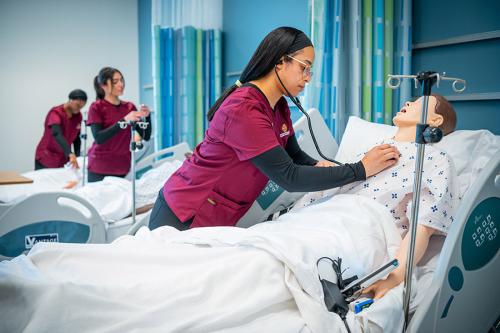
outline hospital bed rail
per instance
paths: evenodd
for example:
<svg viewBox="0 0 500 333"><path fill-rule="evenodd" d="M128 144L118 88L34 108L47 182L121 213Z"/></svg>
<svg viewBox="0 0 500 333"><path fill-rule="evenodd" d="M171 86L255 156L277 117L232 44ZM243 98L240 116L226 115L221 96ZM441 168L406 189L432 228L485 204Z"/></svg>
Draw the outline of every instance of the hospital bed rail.
<svg viewBox="0 0 500 333"><path fill-rule="evenodd" d="M0 260L15 257L30 249L37 242L97 243L104 243L106 239L104 223L96 209L86 200L74 194L66 192L48 192L34 194L19 200L12 204L0 204L3 208L0 217Z"/></svg>
<svg viewBox="0 0 500 333"><path fill-rule="evenodd" d="M145 172L162 164L169 161L178 160L182 161L185 157L186 153L192 152L187 142L182 142L178 144L170 147L168 147L151 154L137 162L136 167L136 179L140 178ZM131 174L129 173L126 178L131 180Z"/></svg>
<svg viewBox="0 0 500 333"><path fill-rule="evenodd" d="M409 323L407 332L489 332L494 325L498 325L500 318L500 286L498 278L500 277L500 257L499 253L500 237L500 149L479 174L477 179L463 197L454 221L443 245L437 267L431 284Z"/></svg>

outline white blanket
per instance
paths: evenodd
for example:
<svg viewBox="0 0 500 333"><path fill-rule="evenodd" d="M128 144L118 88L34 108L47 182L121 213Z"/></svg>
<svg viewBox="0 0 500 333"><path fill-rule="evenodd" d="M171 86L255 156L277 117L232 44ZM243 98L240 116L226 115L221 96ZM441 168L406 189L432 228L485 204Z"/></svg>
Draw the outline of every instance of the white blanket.
<svg viewBox="0 0 500 333"><path fill-rule="evenodd" d="M260 224L248 229L222 227L194 229L182 232L169 227L158 228L152 232L145 228L140 229L136 236L123 236L111 244L87 245L38 243L27 256L20 256L11 261L0 263L0 321L7 324L4 329L10 332L68 332L92 331L107 332L139 331L144 332L292 332L344 332L345 328L339 317L326 311L324 304L316 266L317 259L323 256L342 257L345 267L350 267L346 275L358 274L362 275L382 265L394 254L399 245L400 239L390 213L382 206L372 200L350 195L340 195L331 200L283 216L276 222ZM355 316L349 314L348 321L352 331L400 331L402 323L401 290L396 288L368 309Z"/></svg>
<svg viewBox="0 0 500 333"><path fill-rule="evenodd" d="M132 210L132 202L131 181L117 177L105 177L102 181L91 183L73 189L63 190L63 188L70 180L74 180L74 174L69 170L65 168L57 169L46 169L28 172L22 175L34 180L33 184L10 185L0 187L0 201L5 202L11 202L15 200L20 200L34 193L60 191L64 191L75 194L88 201L94 206L104 220L109 221L116 221L122 219L131 214ZM138 208L155 202L159 191L167 180L183 162L176 160L170 162L166 162L157 167L145 173L136 183L136 207ZM78 209L80 205L73 205Z"/></svg>

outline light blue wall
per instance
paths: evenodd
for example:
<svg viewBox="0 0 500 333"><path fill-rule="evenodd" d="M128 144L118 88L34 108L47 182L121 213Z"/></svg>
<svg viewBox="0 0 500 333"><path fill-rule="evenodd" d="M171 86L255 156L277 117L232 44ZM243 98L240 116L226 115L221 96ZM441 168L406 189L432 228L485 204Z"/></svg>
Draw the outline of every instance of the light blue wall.
<svg viewBox="0 0 500 333"><path fill-rule="evenodd" d="M413 0L413 45L491 31L500 30L500 1L496 0L443 0L439 1L425 0ZM500 38L492 39L413 50L413 73L423 70L431 70L441 72L446 72L449 76L467 79L467 88L464 94L489 93L500 93ZM489 100L452 101L458 116L457 129L487 129L496 134L500 134L500 99ZM442 87L433 89L434 92L447 96L458 95L452 91L450 83L443 83Z"/></svg>
<svg viewBox="0 0 500 333"><path fill-rule="evenodd" d="M260 42L271 30L281 26L291 26L308 33L308 0L255 0L251 1L245 0L225 0L223 4L223 33L224 41L223 45L224 63L223 69L224 83L224 88L232 85L238 76L227 77L226 73L237 72L241 72L247 63Z"/></svg>
<svg viewBox="0 0 500 333"><path fill-rule="evenodd" d="M66 101L71 90L77 88L87 91L89 99L83 110L87 111L95 96L93 80L103 66L112 66L121 70L127 83L123 99L139 104L138 65L137 0L64 0L0 0L0 143L0 170L14 170L21 172L33 170L36 145L42 136L44 120L50 108ZM89 135L88 148L94 139Z"/></svg>
<svg viewBox="0 0 500 333"><path fill-rule="evenodd" d="M308 0L277 0L273 1L255 0L225 0L223 4L223 86L227 87L237 79L239 75L227 76L226 73L241 72L261 40L272 29L284 25L293 26L308 33ZM417 44L470 34L496 30L500 30L500 0L480 0L476 1L462 0L413 0L413 43ZM413 73L423 70L443 71L450 75L467 79L468 87L465 93L483 93L500 92L500 84L497 78L500 77L500 38L490 40L413 50ZM153 90L144 87L152 84L151 5L151 0L138 0L139 40L140 100L153 106ZM500 135L500 100L492 100L478 101L452 101L458 115L458 129L474 129L485 128ZM436 88L432 91L448 96L453 94L449 84L443 84L441 88Z"/></svg>
<svg viewBox="0 0 500 333"><path fill-rule="evenodd" d="M151 19L152 7L151 0L138 0L138 20L139 42L139 91L141 103L146 104L151 108L153 107L153 95L152 82L153 84L152 75L152 36Z"/></svg>
<svg viewBox="0 0 500 333"><path fill-rule="evenodd" d="M291 26L301 30L309 35L308 0L255 0L251 1L245 0L224 0L223 7L223 89L231 86L239 77L239 75L228 76L228 74L242 71L262 39L272 30L281 26ZM301 114L295 106L291 106L292 122L299 118Z"/></svg>
<svg viewBox="0 0 500 333"><path fill-rule="evenodd" d="M272 1L256 0L252 1L244 0L224 0L223 5L223 84L223 88L232 84L239 76L226 77L227 72L242 71L260 42L268 32L280 26L292 26L308 33L308 0L278 0ZM152 84L152 54L151 21L151 0L138 0L139 41L140 97L141 101L151 106L153 105L153 90L144 87Z"/></svg>

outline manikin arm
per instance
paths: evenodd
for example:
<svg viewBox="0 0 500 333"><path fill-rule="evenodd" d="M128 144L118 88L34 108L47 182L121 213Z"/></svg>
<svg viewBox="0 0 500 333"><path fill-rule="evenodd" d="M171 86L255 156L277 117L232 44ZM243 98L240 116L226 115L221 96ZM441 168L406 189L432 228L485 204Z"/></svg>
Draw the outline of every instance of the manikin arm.
<svg viewBox="0 0 500 333"><path fill-rule="evenodd" d="M398 250L397 257L399 264L397 268L389 274L385 280L379 280L364 290L363 294L372 293L376 299L384 296L391 289L403 282L405 275L408 248L411 236L409 231L407 232ZM434 234L435 229L422 225L418 225L416 239L414 257L414 266L419 262L425 253L429 242L430 237Z"/></svg>

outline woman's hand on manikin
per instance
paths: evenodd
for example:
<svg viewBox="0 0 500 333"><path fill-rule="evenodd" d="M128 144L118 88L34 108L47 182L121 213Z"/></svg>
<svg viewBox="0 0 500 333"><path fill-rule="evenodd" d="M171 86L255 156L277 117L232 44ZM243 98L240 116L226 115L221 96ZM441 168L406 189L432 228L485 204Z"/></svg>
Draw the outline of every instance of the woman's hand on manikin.
<svg viewBox="0 0 500 333"><path fill-rule="evenodd" d="M323 160L318 161L315 165L317 167L333 167L338 165L334 163L329 161Z"/></svg>
<svg viewBox="0 0 500 333"><path fill-rule="evenodd" d="M366 153L364 157L361 161L365 169L365 173L367 178L376 174L396 164L399 160L400 154L396 147L392 146L388 144L384 144L376 146Z"/></svg>

